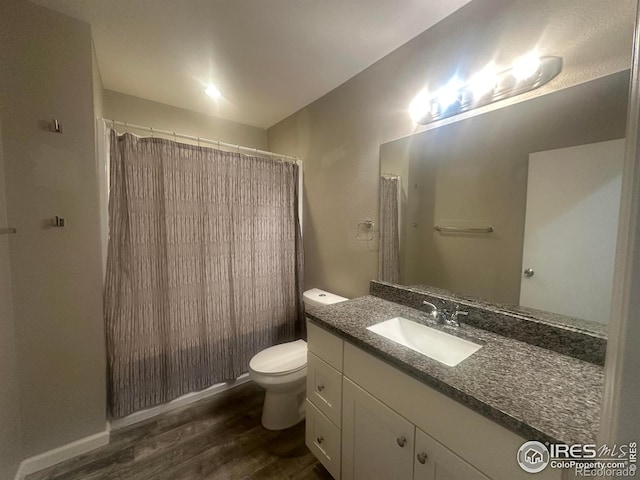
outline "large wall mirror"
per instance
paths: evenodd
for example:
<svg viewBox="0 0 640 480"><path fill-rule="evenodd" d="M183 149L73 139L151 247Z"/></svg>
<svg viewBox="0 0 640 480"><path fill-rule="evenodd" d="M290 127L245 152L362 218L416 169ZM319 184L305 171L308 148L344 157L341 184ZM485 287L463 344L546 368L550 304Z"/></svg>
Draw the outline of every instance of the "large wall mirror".
<svg viewBox="0 0 640 480"><path fill-rule="evenodd" d="M535 309L606 324L609 316L620 196L629 77L628 70L585 83L422 132L381 146L380 215L380 279L405 285L434 287L495 302Z"/></svg>

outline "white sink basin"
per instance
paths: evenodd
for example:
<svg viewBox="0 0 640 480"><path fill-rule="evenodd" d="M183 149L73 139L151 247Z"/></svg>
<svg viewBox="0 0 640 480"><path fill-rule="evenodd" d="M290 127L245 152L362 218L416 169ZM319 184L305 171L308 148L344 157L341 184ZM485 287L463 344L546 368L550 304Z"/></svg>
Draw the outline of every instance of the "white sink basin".
<svg viewBox="0 0 640 480"><path fill-rule="evenodd" d="M474 343L401 317L396 317L366 328L371 331L449 366L455 366L481 348L481 346Z"/></svg>

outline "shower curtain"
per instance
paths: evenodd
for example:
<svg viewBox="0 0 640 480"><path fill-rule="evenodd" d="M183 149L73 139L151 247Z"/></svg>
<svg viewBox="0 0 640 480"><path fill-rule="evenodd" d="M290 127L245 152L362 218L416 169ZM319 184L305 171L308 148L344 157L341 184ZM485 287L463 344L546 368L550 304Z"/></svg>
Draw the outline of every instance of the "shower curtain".
<svg viewBox="0 0 640 480"><path fill-rule="evenodd" d="M130 134L120 136L111 132L109 238L105 292L105 317L108 357L109 405L112 416L116 418L169 401L188 392L200 390L222 381L234 379L248 370L248 362L255 353L274 344L299 338L304 324L301 299L302 248L298 218L298 183L299 167L295 164L188 145L159 138L140 138Z"/></svg>
<svg viewBox="0 0 640 480"><path fill-rule="evenodd" d="M388 178L384 176L380 178L380 221L379 244L378 278L383 281L394 283L400 283L399 250L399 215L400 177L397 176Z"/></svg>

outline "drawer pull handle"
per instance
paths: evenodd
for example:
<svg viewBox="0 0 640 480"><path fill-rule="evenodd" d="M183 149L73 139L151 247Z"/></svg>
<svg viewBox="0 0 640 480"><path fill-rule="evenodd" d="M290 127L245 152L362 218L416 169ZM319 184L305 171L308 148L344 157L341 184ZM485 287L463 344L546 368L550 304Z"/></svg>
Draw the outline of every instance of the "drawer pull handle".
<svg viewBox="0 0 640 480"><path fill-rule="evenodd" d="M421 464L425 464L428 457L426 453L422 452L417 454L417 459Z"/></svg>
<svg viewBox="0 0 640 480"><path fill-rule="evenodd" d="M397 438L397 443L401 448L405 446L406 444L406 438L403 436Z"/></svg>
<svg viewBox="0 0 640 480"><path fill-rule="evenodd" d="M317 389L320 393L321 392L325 389L325 386L321 384L317 385Z"/></svg>
<svg viewBox="0 0 640 480"><path fill-rule="evenodd" d="M319 444L322 444L324 440L325 439L321 436L320 436L316 438L316 442Z"/></svg>

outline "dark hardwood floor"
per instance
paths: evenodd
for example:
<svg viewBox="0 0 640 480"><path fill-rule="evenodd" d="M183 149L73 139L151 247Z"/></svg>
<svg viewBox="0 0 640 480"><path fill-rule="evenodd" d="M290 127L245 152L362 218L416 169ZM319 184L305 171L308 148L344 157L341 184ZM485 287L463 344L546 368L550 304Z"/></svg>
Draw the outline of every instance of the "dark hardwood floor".
<svg viewBox="0 0 640 480"><path fill-rule="evenodd" d="M304 444L304 421L286 431L274 432L264 429L259 421L264 393L254 383L246 383L213 397L112 433L109 445L28 476L26 480L184 480L219 479L276 479L281 480L332 479L328 473L311 454Z"/></svg>

